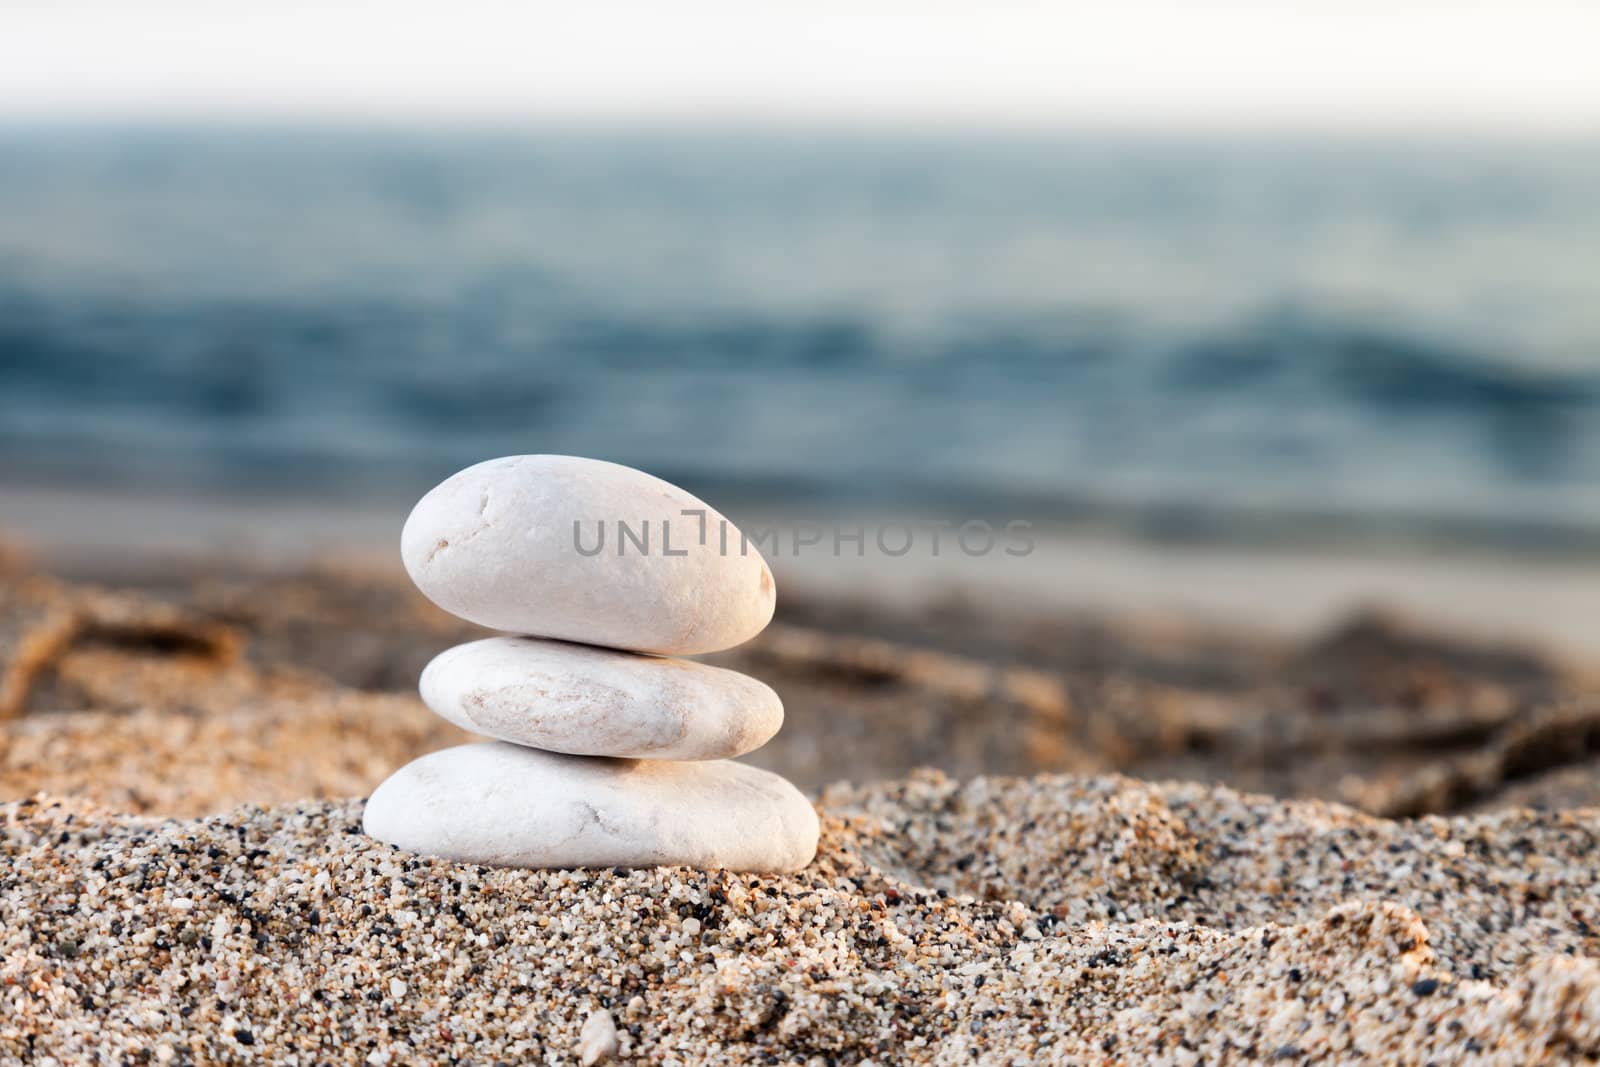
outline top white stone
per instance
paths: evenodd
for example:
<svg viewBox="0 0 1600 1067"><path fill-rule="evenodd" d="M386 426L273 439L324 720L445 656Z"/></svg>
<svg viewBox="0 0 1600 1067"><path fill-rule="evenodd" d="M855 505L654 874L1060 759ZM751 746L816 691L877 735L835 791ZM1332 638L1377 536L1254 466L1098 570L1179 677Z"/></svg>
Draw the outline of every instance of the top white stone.
<svg viewBox="0 0 1600 1067"><path fill-rule="evenodd" d="M421 499L404 525L401 548L405 566L420 590L440 607L464 619L496 630L649 653L690 655L730 648L756 636L772 618L776 588L765 560L731 523L691 494L651 475L617 464L571 456L531 455L488 460L451 476Z"/></svg>

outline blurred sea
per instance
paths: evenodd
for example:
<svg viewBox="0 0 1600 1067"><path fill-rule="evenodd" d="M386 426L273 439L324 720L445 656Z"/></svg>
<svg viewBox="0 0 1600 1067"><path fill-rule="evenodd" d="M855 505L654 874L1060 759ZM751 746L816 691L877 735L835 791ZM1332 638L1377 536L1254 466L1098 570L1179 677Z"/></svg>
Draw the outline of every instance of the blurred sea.
<svg viewBox="0 0 1600 1067"><path fill-rule="evenodd" d="M1162 537L1415 535L1509 547L1600 550L1600 144L824 133L12 128L0 132L0 481L220 494L287 493L346 500L416 491L477 458L526 451L578 452L642 466L717 499L1090 522Z"/></svg>

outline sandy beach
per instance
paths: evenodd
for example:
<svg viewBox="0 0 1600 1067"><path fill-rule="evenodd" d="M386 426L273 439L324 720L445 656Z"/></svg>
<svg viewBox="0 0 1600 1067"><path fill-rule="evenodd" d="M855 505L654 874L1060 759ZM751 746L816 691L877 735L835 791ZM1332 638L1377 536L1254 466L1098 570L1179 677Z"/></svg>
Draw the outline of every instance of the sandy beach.
<svg viewBox="0 0 1600 1067"><path fill-rule="evenodd" d="M236 556L95 582L43 573L37 555L11 549L0 585L0 835L8 873L1 889L0 1060L12 1062L581 1062L1013 1063L1246 1061L1563 1063L1600 1056L1593 843L1600 830L1600 714L1571 659L1360 613L1310 636L1117 618L1087 610L1038 618L952 600L939 608L795 594L756 642L710 659L767 679L789 707L787 728L749 761L790 776L815 798L824 823L820 858L798 876L739 876L691 870L528 872L410 858L359 833L362 798L399 762L466 738L414 698L416 671L438 650L479 632L427 605L392 564L243 567Z"/></svg>
<svg viewBox="0 0 1600 1067"><path fill-rule="evenodd" d="M11 4L0 18L0 1067L818 1066L1600 1065L1600 64L1600 4L1277 4L435 4L140 4Z"/></svg>
<svg viewBox="0 0 1600 1067"><path fill-rule="evenodd" d="M47 797L0 806L0 843L7 861L0 1054L26 1062L484 1062L827 1063L1246 1062L1526 1063L1587 1061L1600 1053L1600 974L1591 919L1600 905L1589 866L1599 817L1520 813L1397 824L1317 803L1288 804L1217 788L1147 785L1120 778L951 779L927 775L823 795L824 849L799 876L745 877L682 869L520 872L414 860L360 834L358 801L241 808L200 820L144 820Z"/></svg>

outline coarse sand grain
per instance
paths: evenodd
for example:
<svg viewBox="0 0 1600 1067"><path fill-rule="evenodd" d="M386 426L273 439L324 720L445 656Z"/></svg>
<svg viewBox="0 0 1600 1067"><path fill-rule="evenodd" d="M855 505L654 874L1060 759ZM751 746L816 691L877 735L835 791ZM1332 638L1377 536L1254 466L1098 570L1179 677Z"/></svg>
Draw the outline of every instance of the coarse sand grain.
<svg viewBox="0 0 1600 1067"><path fill-rule="evenodd" d="M823 845L817 861L796 876L758 877L684 869L539 871L485 869L411 857L361 835L359 800L243 809L195 820L129 816L49 795L0 805L0 1060L10 1063L577 1063L619 1059L655 1063L1210 1063L1226 1061L1449 1063L1591 1062L1600 1052L1600 893L1594 876L1600 811L1387 821L1318 801L1284 801L1198 785L1151 785L1113 776L951 779L930 773L822 795Z"/></svg>

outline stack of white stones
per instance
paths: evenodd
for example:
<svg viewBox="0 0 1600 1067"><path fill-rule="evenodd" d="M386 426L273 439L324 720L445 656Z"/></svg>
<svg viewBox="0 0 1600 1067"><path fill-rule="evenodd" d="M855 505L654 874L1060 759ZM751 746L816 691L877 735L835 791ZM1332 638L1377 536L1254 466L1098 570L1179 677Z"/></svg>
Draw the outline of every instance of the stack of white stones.
<svg viewBox="0 0 1600 1067"><path fill-rule="evenodd" d="M433 752L400 769L371 795L364 818L366 833L404 849L463 862L528 867L685 865L755 872L795 871L811 861L819 835L815 810L794 785L771 773L731 761L770 740L782 724L783 707L771 688L742 674L675 657L728 649L757 635L773 616L776 589L765 561L724 518L686 491L629 467L576 457L537 455L487 460L447 479L418 502L401 534L404 565L422 592L445 610L476 624L525 636L497 636L448 649L429 664L421 677L421 697L436 714L466 729L498 740Z"/></svg>

